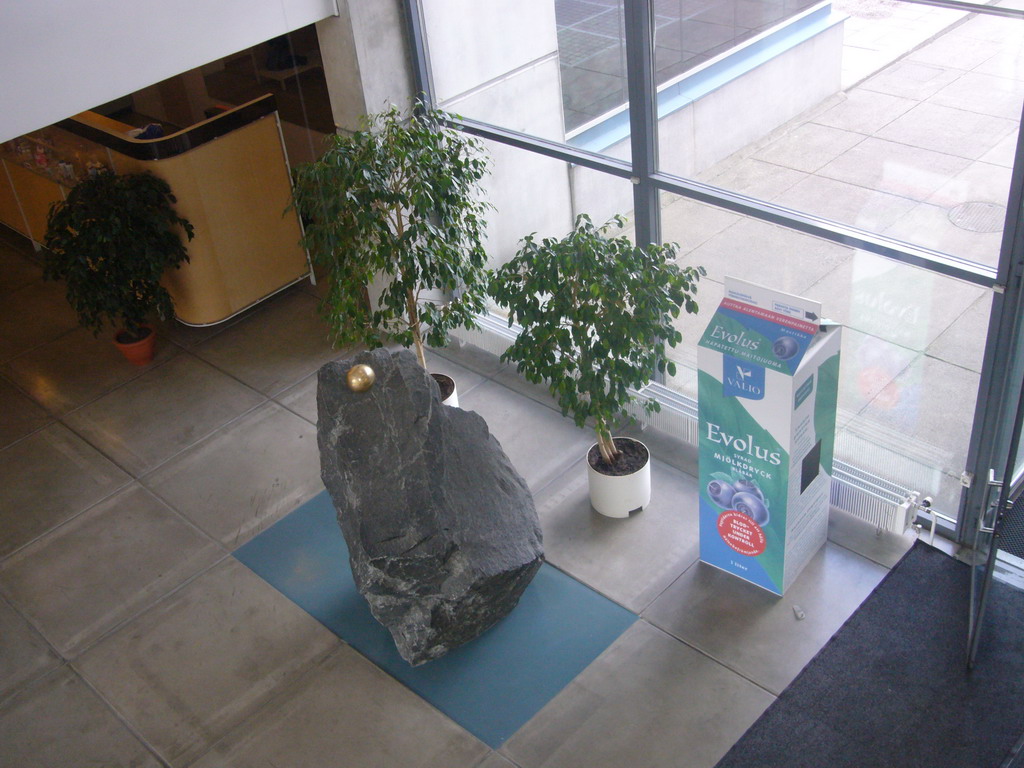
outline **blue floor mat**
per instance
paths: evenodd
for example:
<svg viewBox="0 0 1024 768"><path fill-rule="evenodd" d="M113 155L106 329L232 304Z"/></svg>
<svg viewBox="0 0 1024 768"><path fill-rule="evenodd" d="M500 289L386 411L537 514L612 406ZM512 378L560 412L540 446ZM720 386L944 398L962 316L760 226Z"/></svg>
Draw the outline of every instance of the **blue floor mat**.
<svg viewBox="0 0 1024 768"><path fill-rule="evenodd" d="M326 490L234 552L235 557L356 649L494 749L501 745L618 637L638 617L550 565L544 563L512 613L480 637L435 661L413 669L400 657L388 632L375 619L353 583L346 544L336 520L333 506Z"/></svg>

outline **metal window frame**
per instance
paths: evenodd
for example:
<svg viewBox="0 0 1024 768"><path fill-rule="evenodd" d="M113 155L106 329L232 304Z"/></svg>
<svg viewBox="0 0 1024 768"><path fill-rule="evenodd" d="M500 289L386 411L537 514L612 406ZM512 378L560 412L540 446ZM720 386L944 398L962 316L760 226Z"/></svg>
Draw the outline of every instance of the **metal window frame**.
<svg viewBox="0 0 1024 768"><path fill-rule="evenodd" d="M653 68L654 34L650 0L623 0L632 159L625 161L469 118L455 118L452 124L472 135L632 181L637 242L661 242L660 193L664 191L704 203L986 288L994 293L977 404L974 413L965 476L985 477L988 467L999 466L998 456L1005 455L1008 433L1005 425L1009 404L1015 402L1024 368L1024 344L1022 277L1024 273L1024 228L1021 223L1024 182L1024 131L1019 131L999 262L996 269L955 256L906 243L883 235L664 172L657 168L658 129ZM422 0L400 0L405 13L415 91L427 106L436 106L422 13ZM980 519L984 482L974 482L963 493L955 533L958 541L968 544ZM902 0L918 4L1008 18L1024 19L1024 10L953 0Z"/></svg>

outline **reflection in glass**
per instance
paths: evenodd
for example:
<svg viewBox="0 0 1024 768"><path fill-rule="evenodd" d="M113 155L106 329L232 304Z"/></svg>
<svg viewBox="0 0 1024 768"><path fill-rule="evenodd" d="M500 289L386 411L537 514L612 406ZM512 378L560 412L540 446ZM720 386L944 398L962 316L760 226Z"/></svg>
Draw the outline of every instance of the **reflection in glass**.
<svg viewBox="0 0 1024 768"><path fill-rule="evenodd" d="M660 121L660 162L665 171L706 181L717 186L991 266L997 264L1024 90L1024 53L1021 21L906 3L866 0L837 0L826 15L819 9L789 27L788 38L778 37L769 62L741 49L731 55L729 69L715 61L702 74L718 73L711 91L697 82Z"/></svg>
<svg viewBox="0 0 1024 768"><path fill-rule="evenodd" d="M696 342L721 299L723 276L732 275L822 302L825 317L844 324L836 457L907 488L934 495L937 509L955 515L975 404L991 300L988 291L959 281L778 227L666 195L662 200L665 239L682 243L680 264L704 266L709 271L698 292L699 316L679 318L685 342L670 353L679 366L669 386L694 398L696 394Z"/></svg>

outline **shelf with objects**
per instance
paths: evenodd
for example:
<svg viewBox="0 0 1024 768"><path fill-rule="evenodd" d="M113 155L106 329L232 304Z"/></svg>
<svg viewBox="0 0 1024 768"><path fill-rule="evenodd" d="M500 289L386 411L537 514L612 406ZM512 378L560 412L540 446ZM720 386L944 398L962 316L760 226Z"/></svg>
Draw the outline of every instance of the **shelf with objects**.
<svg viewBox="0 0 1024 768"><path fill-rule="evenodd" d="M301 228L296 213L286 210L290 202L290 173L273 95L267 95L238 106L214 111L211 117L185 128L168 132L158 124L140 127L89 111L0 145L0 221L38 244L43 241L50 204L65 198L68 190L81 179L100 172L131 173L150 172L168 182L177 200L176 211L195 225L195 238L188 244L190 262L164 276L164 283L174 299L176 319L191 326L218 324L311 274L308 256L300 246Z"/></svg>

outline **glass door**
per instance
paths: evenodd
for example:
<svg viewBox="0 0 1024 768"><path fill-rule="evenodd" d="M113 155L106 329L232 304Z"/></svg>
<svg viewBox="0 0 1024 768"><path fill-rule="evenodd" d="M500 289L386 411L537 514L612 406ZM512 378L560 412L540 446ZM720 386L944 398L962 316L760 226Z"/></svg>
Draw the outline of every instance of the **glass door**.
<svg viewBox="0 0 1024 768"><path fill-rule="evenodd" d="M1019 382L1011 436L1005 464L999 477L990 469L987 487L988 495L984 509L978 520L974 543L974 563L972 571L968 649L968 665L973 667L984 632L986 610L991 594L991 588L999 554L1005 552L1018 559L1024 552L1019 552L1021 520L1024 509L1024 452L1021 445L1024 420L1024 384Z"/></svg>

